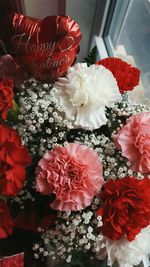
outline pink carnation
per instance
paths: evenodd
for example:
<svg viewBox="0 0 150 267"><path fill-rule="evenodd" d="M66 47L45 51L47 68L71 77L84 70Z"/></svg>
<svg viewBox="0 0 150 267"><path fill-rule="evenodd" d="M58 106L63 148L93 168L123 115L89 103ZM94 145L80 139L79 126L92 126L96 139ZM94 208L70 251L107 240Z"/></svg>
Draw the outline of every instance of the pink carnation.
<svg viewBox="0 0 150 267"><path fill-rule="evenodd" d="M130 121L121 129L117 135L115 135L116 146L120 149L122 150L122 155L130 161L132 165L131 164L131 169L134 171L144 173L149 173L150 171L150 112L147 112L136 115L133 115L130 119Z"/></svg>
<svg viewBox="0 0 150 267"><path fill-rule="evenodd" d="M53 209L63 211L80 210L90 205L94 196L97 195L103 183L102 172L102 164L96 152L92 149L84 145L75 144L70 144L65 147L58 146L52 151L48 151L44 156L39 162L36 172L36 187L38 191L45 195L54 193L56 197L51 206Z"/></svg>

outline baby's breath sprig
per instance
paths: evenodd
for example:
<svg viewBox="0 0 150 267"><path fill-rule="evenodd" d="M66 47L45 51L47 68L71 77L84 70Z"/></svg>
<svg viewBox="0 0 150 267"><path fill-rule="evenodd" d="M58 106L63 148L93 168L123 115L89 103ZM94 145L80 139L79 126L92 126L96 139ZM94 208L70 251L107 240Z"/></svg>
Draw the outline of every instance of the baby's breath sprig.
<svg viewBox="0 0 150 267"><path fill-rule="evenodd" d="M101 215L97 217L96 212L100 206L100 199L98 195L94 200L92 206L83 211L75 212L59 212L57 220L54 228L47 231L42 234L42 242L39 244L35 244L33 247L35 258L50 256L54 260L58 261L62 260L67 262L67 263L71 262L73 255L74 251L78 252L82 252L83 254L90 253L91 256L97 254L100 250L105 248L105 242L104 238L100 232L99 229L102 225Z"/></svg>
<svg viewBox="0 0 150 267"><path fill-rule="evenodd" d="M23 84L20 92L18 92L17 97L18 103L20 107L19 123L16 127L21 135L23 141L27 146L30 152L33 156L35 155L40 157L47 151L45 150L53 149L55 145L64 143L66 139L66 132L70 125L70 121L65 119L62 115L62 108L58 104L58 100L54 97L55 89L54 87L53 90L50 84L42 84L33 79L30 79Z"/></svg>

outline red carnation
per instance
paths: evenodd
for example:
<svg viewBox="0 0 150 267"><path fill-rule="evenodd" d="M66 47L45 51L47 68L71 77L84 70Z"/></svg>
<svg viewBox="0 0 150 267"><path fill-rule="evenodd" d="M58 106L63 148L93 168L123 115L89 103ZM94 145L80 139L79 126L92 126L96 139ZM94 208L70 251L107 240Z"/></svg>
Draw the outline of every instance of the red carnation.
<svg viewBox="0 0 150 267"><path fill-rule="evenodd" d="M0 194L6 196L15 196L22 189L24 180L26 176L25 167L31 163L31 158L26 147L22 145L21 139L16 130L15 130L11 128L0 124Z"/></svg>
<svg viewBox="0 0 150 267"><path fill-rule="evenodd" d="M150 224L150 179L146 178L142 180L138 180L133 177L126 177L119 180L115 181L111 179L104 185L104 190L102 193L101 198L104 204L102 208L98 211L98 215L102 215L103 226L102 227L102 233L108 238L113 240L117 240L123 237L125 237L130 241L134 240L136 236L141 230L143 228Z"/></svg>
<svg viewBox="0 0 150 267"><path fill-rule="evenodd" d="M9 235L12 234L13 227L14 223L9 211L8 207L6 203L4 201L0 200L0 238L5 238Z"/></svg>
<svg viewBox="0 0 150 267"><path fill-rule="evenodd" d="M13 99L14 95L13 90L14 85L12 80L3 80L1 81L0 82L0 118L4 119L5 121L7 118L7 114L9 109L10 110L13 106Z"/></svg>
<svg viewBox="0 0 150 267"><path fill-rule="evenodd" d="M136 85L137 86L139 83L140 77L140 73L139 69L125 62L118 58L106 58L97 62L96 64L101 65L102 65L108 69L112 72L117 81L120 92L122 94L127 91L132 91Z"/></svg>
<svg viewBox="0 0 150 267"><path fill-rule="evenodd" d="M0 258L0 266L3 267L24 267L24 253L20 253L15 255L4 257L3 256L1 260Z"/></svg>

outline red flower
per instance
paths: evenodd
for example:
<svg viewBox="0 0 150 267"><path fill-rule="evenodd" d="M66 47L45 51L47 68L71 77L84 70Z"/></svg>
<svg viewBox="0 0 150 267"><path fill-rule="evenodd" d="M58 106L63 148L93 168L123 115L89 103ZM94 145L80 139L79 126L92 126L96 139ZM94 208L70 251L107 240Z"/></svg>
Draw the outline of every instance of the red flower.
<svg viewBox="0 0 150 267"><path fill-rule="evenodd" d="M24 253L21 253L16 255L5 257L4 256L1 260L0 258L0 267L24 267Z"/></svg>
<svg viewBox="0 0 150 267"><path fill-rule="evenodd" d="M24 267L24 253L21 253L16 255L5 257L4 256L1 260L0 258L0 267Z"/></svg>
<svg viewBox="0 0 150 267"><path fill-rule="evenodd" d="M102 65L108 69L112 72L117 81L120 92L122 94L127 91L132 91L136 85L137 86L139 83L140 77L140 73L139 69L125 62L118 58L106 58L97 62L96 64L101 65Z"/></svg>
<svg viewBox="0 0 150 267"><path fill-rule="evenodd" d="M22 145L20 136L18 135L17 131L9 127L2 125L0 125L0 194L4 195L5 196L15 196L22 189L24 180L26 176L25 167L31 163L31 159L30 155L29 155L26 147Z"/></svg>
<svg viewBox="0 0 150 267"><path fill-rule="evenodd" d="M126 237L130 241L134 240L136 236L141 230L143 228L150 224L150 179L146 178L142 180L138 180L133 177L126 177L119 180L115 181L111 179L104 185L104 190L102 193L101 198L104 203L103 207L97 213L102 216L103 225L101 229L103 234L108 238L113 240L117 240L122 237Z"/></svg>
<svg viewBox="0 0 150 267"><path fill-rule="evenodd" d="M14 86L13 81L9 80L4 80L0 81L0 118L5 119L3 120L7 119L7 116L8 110L12 108L13 106L13 96L14 98L13 88Z"/></svg>
<svg viewBox="0 0 150 267"><path fill-rule="evenodd" d="M12 218L9 212L8 206L7 205L4 201L0 200L0 238L5 238L9 235L12 234L13 227L14 223Z"/></svg>

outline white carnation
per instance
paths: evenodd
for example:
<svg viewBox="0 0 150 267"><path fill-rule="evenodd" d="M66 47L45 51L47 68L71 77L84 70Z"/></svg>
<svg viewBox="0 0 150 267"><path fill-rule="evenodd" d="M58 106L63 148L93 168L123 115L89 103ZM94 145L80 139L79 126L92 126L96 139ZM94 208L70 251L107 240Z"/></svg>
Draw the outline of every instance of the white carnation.
<svg viewBox="0 0 150 267"><path fill-rule="evenodd" d="M131 267L135 265L139 265L142 261L144 265L144 267L146 267L150 266L150 264L148 256L150 253L150 225L147 227L142 229L141 231L132 242L127 241L125 238L115 241L108 239L106 241L106 248L108 256L108 265L112 266L115 261L119 264L120 267Z"/></svg>
<svg viewBox="0 0 150 267"><path fill-rule="evenodd" d="M107 123L107 119L105 115L105 107L110 107L113 103L121 100L121 95L118 88L116 80L111 72L103 66L96 65L92 65L88 68L86 63L78 64L70 68L65 78L59 78L58 82L55 83L56 93L55 97L57 97L67 116L69 115L74 116L74 127L80 127L85 128L91 130L98 128Z"/></svg>

